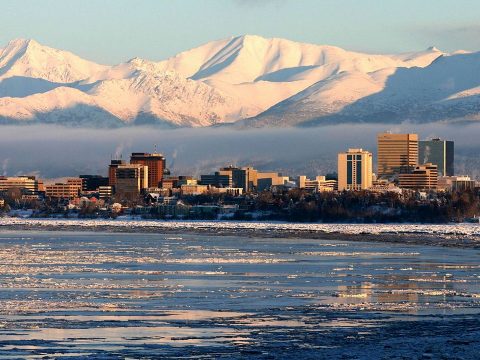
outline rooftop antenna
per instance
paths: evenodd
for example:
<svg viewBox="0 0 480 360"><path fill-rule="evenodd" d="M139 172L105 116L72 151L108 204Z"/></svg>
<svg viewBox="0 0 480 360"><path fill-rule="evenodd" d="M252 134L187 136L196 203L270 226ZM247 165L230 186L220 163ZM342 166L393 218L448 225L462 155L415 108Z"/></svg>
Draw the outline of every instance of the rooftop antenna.
<svg viewBox="0 0 480 360"><path fill-rule="evenodd" d="M154 152L156 155L157 151L157 144L154 144Z"/></svg>

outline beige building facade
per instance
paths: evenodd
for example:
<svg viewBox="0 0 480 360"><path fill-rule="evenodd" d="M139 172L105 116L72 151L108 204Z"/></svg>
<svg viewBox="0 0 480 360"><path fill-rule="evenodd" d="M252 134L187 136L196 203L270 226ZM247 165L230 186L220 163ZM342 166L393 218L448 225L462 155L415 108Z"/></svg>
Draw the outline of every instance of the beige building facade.
<svg viewBox="0 0 480 360"><path fill-rule="evenodd" d="M349 190L357 191L362 190L366 190L372 187L372 154L369 152L362 149L350 149L346 152L338 154L338 191Z"/></svg>

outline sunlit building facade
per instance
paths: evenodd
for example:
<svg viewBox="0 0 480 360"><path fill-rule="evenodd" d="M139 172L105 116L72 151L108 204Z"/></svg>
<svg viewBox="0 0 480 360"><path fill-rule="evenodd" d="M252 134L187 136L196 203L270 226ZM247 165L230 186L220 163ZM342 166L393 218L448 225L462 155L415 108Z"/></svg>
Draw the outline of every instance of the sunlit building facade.
<svg viewBox="0 0 480 360"><path fill-rule="evenodd" d="M396 176L403 173L408 173L413 170L418 163L418 134L402 134L382 133L377 135L377 174L379 178L388 178Z"/></svg>
<svg viewBox="0 0 480 360"><path fill-rule="evenodd" d="M414 168L410 173L400 174L399 177L399 188L406 189L422 191L437 190L438 182L438 170L437 165L429 163L425 164L419 165Z"/></svg>
<svg viewBox="0 0 480 360"><path fill-rule="evenodd" d="M163 155L158 153L132 153L130 159L130 164L138 164L143 165L148 167L148 181L150 186L154 187L160 186L163 178L166 167L166 161Z"/></svg>
<svg viewBox="0 0 480 360"><path fill-rule="evenodd" d="M362 149L349 149L347 152L338 154L338 191L349 190L357 191L362 190L366 190L372 187L372 154L369 152Z"/></svg>

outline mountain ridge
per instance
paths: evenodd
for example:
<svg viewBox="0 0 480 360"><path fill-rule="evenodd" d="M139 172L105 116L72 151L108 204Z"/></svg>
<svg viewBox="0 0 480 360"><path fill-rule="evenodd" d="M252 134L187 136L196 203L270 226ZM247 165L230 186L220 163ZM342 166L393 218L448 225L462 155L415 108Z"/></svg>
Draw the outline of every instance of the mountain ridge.
<svg viewBox="0 0 480 360"><path fill-rule="evenodd" d="M0 50L0 118L2 122L17 123L51 122L69 126L79 124L94 127L134 125L147 123L170 127L202 127L233 123L238 128L251 127L321 125L325 123L365 121L377 121L380 111L386 114L385 122L416 121L448 121L454 108L463 117L476 120L478 116L476 102L480 80L468 74L477 71L480 62L475 53L459 51L449 55L432 46L422 51L397 54L372 54L350 51L335 46L301 43L279 38L268 39L255 35L244 35L213 41L158 62L135 57L117 65L109 66L82 59L73 53L45 46L31 39L14 39ZM443 92L448 98L437 98L437 87L448 86L448 81L457 84L469 77L471 81L464 82L465 86L453 86L451 92ZM450 63L465 62L466 70L460 72L458 66L448 65L441 59L449 59ZM438 67L437 62L446 76L439 76L432 70ZM426 103L420 103L408 93L408 88ZM438 114L434 116L423 115L434 107ZM417 114L412 111L414 107L422 110ZM402 84L392 83L401 79ZM409 116L401 116L402 110Z"/></svg>

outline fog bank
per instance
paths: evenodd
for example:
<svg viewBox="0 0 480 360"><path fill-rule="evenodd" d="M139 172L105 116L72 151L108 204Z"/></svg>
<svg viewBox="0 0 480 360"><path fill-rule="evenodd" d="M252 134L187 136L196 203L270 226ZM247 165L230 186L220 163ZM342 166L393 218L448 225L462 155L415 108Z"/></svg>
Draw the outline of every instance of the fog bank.
<svg viewBox="0 0 480 360"><path fill-rule="evenodd" d="M211 172L219 167L231 164L241 166L251 165L263 170L275 170L288 175L305 174L311 176L336 171L336 154L350 147L363 148L376 153L376 134L383 131L404 132L416 132L423 138L438 137L454 140L456 149L456 172L479 176L480 162L477 158L480 148L480 125L452 126L435 124L429 125L403 124L398 126L384 125L343 125L312 128L292 128L237 130L229 128L211 128L166 130L157 128L137 127L114 129L89 129L57 127L45 125L23 126L0 126L0 174L7 175L33 174L46 178L52 178L85 174L106 174L108 164L112 156L122 156L126 160L131 152L152 152L156 143L158 151L164 154L172 173L198 175Z"/></svg>

